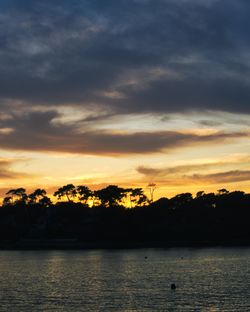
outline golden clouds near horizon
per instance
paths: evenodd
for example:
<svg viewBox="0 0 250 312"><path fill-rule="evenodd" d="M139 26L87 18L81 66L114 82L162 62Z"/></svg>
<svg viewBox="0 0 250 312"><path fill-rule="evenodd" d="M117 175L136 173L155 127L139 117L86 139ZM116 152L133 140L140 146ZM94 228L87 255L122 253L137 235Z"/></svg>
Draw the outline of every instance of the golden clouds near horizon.
<svg viewBox="0 0 250 312"><path fill-rule="evenodd" d="M183 192L195 193L200 190L213 191L223 187L233 190L238 189L250 191L250 159L249 155L250 147L249 130L243 117L241 124L237 124L232 121L223 123L219 118L212 120L212 115L176 115L154 116L149 114L116 116L108 115L97 116L80 114L76 117L76 111L67 109L61 113L57 111L36 110L25 113L21 113L16 117L15 126L18 131L2 133L2 140L0 166L0 186L1 196L9 188L22 186L29 190L33 190L38 187L47 189L50 195L60 186L70 183L77 185L86 185L91 188L98 189L110 184L114 184L124 187L143 187L147 193L147 185L152 182L157 184L155 198L174 195ZM230 116L225 114L225 119Z"/></svg>

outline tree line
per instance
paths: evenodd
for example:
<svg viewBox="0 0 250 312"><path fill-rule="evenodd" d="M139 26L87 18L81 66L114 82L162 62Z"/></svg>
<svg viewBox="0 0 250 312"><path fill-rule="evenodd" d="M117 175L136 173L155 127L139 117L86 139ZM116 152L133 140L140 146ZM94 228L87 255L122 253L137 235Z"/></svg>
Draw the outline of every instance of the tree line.
<svg viewBox="0 0 250 312"><path fill-rule="evenodd" d="M148 199L141 188L124 188L114 185L110 185L100 190L92 191L86 186L76 186L69 184L59 188L53 195L59 200L53 204L44 189L38 189L28 195L24 188L16 188L7 192L0 211L0 243L9 242L8 244L26 239L40 240L63 239L75 239L82 244L92 244L99 247L104 243L119 246L129 245L144 246L160 246L184 244L198 244L203 245L207 243L216 244L250 244L250 195L242 191L236 191L230 192L223 188L214 193L199 192L194 196L190 193L182 193L170 198L164 197L154 201Z"/></svg>
<svg viewBox="0 0 250 312"><path fill-rule="evenodd" d="M75 186L72 184L68 184L59 188L53 195L59 200L65 200L72 203L74 202L78 202L82 203L87 206L97 206L110 207L122 205L128 205L128 202L130 208L137 206L147 205L150 201L144 193L143 188L122 188L116 185L110 185L102 189L93 191L87 186L83 185ZM27 195L25 188L17 188L9 190L3 200L3 206L6 206L22 204L32 205L37 204L47 207L52 205L52 201L47 195L46 189L37 189L31 193Z"/></svg>

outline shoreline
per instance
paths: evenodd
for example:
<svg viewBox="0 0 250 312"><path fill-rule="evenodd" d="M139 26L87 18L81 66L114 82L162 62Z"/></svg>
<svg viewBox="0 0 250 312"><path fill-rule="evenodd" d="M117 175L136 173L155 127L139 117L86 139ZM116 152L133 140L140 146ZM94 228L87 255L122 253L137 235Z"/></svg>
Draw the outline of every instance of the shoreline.
<svg viewBox="0 0 250 312"><path fill-rule="evenodd" d="M156 248L199 248L222 247L250 247L250 242L241 240L223 241L172 241L164 242L160 241L142 242L116 242L106 241L86 242L82 242L77 240L69 239L53 239L49 240L24 240L13 242L0 242L0 251L3 250L82 250L105 249L109 250L120 249L133 249Z"/></svg>

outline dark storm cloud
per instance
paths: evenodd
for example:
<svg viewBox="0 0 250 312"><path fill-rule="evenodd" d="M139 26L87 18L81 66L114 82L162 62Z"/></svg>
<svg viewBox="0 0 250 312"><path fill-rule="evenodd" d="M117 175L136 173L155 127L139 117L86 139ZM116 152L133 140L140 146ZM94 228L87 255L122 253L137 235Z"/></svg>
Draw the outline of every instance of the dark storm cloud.
<svg viewBox="0 0 250 312"><path fill-rule="evenodd" d="M39 112L27 113L23 115L13 115L11 118L0 120L0 129L8 129L7 132L0 133L0 144L1 148L13 150L44 151L50 151L89 154L108 155L117 155L140 154L162 152L170 152L175 149L197 145L230 142L235 139L248 138L249 132L237 132L231 133L217 132L205 135L200 135L193 133L184 133L176 131L135 132L121 132L98 130L84 128L84 123L79 122L66 125L58 122L59 114L55 111L49 111L47 112Z"/></svg>
<svg viewBox="0 0 250 312"><path fill-rule="evenodd" d="M19 108L40 105L48 106L55 105L76 105L91 109L91 105L115 113L152 112L152 113L215 110L246 113L250 112L250 66L249 57L250 45L249 36L250 22L249 17L250 3L245 0L208 0L204 1L190 0L109 0L105 1L87 0L58 1L18 0L3 0L0 4L0 109L7 111L13 109L12 101Z"/></svg>

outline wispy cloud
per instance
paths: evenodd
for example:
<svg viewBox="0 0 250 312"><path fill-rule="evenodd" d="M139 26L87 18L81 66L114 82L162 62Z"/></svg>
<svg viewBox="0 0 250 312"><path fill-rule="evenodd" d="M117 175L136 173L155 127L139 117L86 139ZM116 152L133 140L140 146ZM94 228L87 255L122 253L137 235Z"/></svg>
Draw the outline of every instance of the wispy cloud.
<svg viewBox="0 0 250 312"><path fill-rule="evenodd" d="M158 181L160 184L169 183L169 185L177 185L198 184L202 183L206 185L207 184L233 183L237 182L246 181L250 181L250 171L245 169L240 170L236 169L226 170L226 168L233 168L244 165L243 167L249 167L250 159L248 156L244 156L240 157L236 157L214 162L192 164L175 166L171 167L161 168L157 168L145 166L140 166L135 169L140 174L146 177L150 180ZM222 167L224 171L221 169Z"/></svg>
<svg viewBox="0 0 250 312"><path fill-rule="evenodd" d="M62 124L53 123L53 120L58 117L58 113L54 111L46 112L35 112L17 116L11 119L0 121L0 125L14 130L0 135L0 144L2 148L13 150L44 151L65 152L87 154L110 155L117 155L140 154L162 152L170 152L177 148L181 148L203 144L210 144L230 142L236 139L249 138L249 132L235 132L229 133L219 132L215 132L208 134L199 134L187 132L170 131L138 132L119 132L112 130L101 131L101 130L82 129L81 123L71 124L66 125Z"/></svg>
<svg viewBox="0 0 250 312"><path fill-rule="evenodd" d="M233 171L220 172L209 174L195 174L187 178L191 179L190 180L203 182L215 184L222 183L233 183L243 181L250 181L250 170L231 170Z"/></svg>
<svg viewBox="0 0 250 312"><path fill-rule="evenodd" d="M28 176L28 174L24 173L16 172L12 170L11 166L19 160L12 160L4 159L0 159L0 180L11 179L15 179L22 178Z"/></svg>

